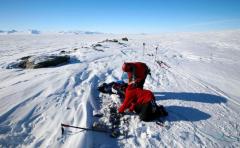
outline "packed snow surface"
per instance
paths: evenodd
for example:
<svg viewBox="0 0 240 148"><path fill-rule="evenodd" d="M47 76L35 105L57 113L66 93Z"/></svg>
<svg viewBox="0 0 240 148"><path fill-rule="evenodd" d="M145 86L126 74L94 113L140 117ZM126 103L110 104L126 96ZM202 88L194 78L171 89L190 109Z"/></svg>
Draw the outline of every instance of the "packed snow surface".
<svg viewBox="0 0 240 148"><path fill-rule="evenodd" d="M200 33L177 33L153 35L135 35L85 34L75 35L71 34L31 35L0 35L0 147L130 147L240 147L240 58L240 31L231 31ZM120 99L115 95L102 95L96 89L98 85L104 82L110 82L120 80L122 73L121 67L124 62L138 61L145 62L151 69L151 76L147 77L144 88L153 91L158 104L163 104L170 115L164 119L164 128L154 122L142 122L135 114L128 114L123 117L129 119L128 125L121 124L122 128L127 128L129 136L121 136L117 138L112 138L106 133L100 133L68 128L63 136L61 132L61 123L84 127L91 127L93 122L98 119L93 116L93 112L100 112L107 108L108 102ZM58 54L63 50L74 59L70 64L50 68L32 69L7 69L8 64L16 61L24 56ZM116 39L120 42L101 42L107 39ZM121 37L127 37L130 41L122 41ZM93 46L100 42L101 46ZM161 60L164 64L159 64Z"/></svg>

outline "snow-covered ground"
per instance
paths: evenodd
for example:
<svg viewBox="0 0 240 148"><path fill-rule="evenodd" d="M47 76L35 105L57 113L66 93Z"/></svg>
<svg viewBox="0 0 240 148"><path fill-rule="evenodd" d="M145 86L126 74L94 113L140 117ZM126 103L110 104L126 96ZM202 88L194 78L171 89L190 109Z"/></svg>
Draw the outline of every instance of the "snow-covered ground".
<svg viewBox="0 0 240 148"><path fill-rule="evenodd" d="M0 35L0 147L130 147L240 147L240 58L240 30L231 31L200 33L177 33L154 35L120 35L100 34L88 35L84 34L78 35L65 34L37 35ZM144 87L153 91L158 103L164 105L169 113L165 123L166 127L159 126L154 122L141 122L136 115L125 115L129 120L128 126L121 123L122 128L128 128L129 132L127 137L121 136L117 138L111 138L108 134L74 129L68 129L64 135L61 134L61 122L76 126L91 127L96 118L92 116L93 111L104 111L111 100L118 100L117 96L102 95L95 89L100 83L119 80L122 74L121 67L124 61L143 61L152 69L152 75L147 77ZM48 54L59 54L63 49L74 59L70 64L52 68L32 69L6 69L7 65L24 56ZM92 45L107 39L118 39L122 44L111 42L104 42L100 48ZM162 61L171 67L157 65L156 61ZM121 37L128 37L129 41L122 41ZM142 43L147 43L144 49Z"/></svg>

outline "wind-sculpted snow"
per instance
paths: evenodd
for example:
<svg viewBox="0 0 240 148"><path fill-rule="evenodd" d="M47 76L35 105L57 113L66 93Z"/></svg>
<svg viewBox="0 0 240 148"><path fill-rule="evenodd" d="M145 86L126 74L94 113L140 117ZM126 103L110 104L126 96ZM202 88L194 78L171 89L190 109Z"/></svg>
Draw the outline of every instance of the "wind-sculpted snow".
<svg viewBox="0 0 240 148"><path fill-rule="evenodd" d="M63 34L49 35L45 34L33 35L0 35L0 147L240 147L240 102L239 98L240 74L240 31L225 31L223 32L166 34L158 35L119 35L91 34L85 35ZM147 77L144 88L149 89L154 93L157 103L165 106L169 114L164 120L164 126L157 125L155 121L149 122L140 121L137 115L128 112L123 118L128 121L120 123L120 130L127 131L127 135L112 139L109 134L75 129L65 128L65 134L61 134L61 123L84 127L91 127L94 121L109 122L109 107L114 104L120 106L121 100L115 95L105 95L97 92L97 86L105 82L107 83L121 79L122 73L122 63L131 61L138 61L145 62L151 69L151 76ZM32 69L6 69L7 65L23 57L43 55L67 55L71 57L69 64L50 68ZM93 112L99 112L104 115L101 119L93 116ZM126 36L129 41L121 39Z"/></svg>

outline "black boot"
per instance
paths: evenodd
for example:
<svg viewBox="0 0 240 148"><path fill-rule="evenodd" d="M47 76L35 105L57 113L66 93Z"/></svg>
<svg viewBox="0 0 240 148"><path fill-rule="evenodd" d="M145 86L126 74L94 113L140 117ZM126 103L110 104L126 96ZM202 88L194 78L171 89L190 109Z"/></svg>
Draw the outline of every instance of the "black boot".
<svg viewBox="0 0 240 148"><path fill-rule="evenodd" d="M157 107L157 114L161 117L169 116L168 115L168 113L165 108L161 105Z"/></svg>

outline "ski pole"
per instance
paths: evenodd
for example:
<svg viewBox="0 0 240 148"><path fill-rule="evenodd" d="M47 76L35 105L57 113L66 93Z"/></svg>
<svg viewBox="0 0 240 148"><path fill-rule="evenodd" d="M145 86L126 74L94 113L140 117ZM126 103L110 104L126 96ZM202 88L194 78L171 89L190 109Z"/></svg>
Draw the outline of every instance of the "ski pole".
<svg viewBox="0 0 240 148"><path fill-rule="evenodd" d="M144 55L145 45L147 44L143 43L143 57Z"/></svg>
<svg viewBox="0 0 240 148"><path fill-rule="evenodd" d="M61 123L61 126L62 134L64 134L64 128L63 127L73 128L85 130L90 131L100 132L109 133L109 131L105 130L90 128L81 127L69 125Z"/></svg>

